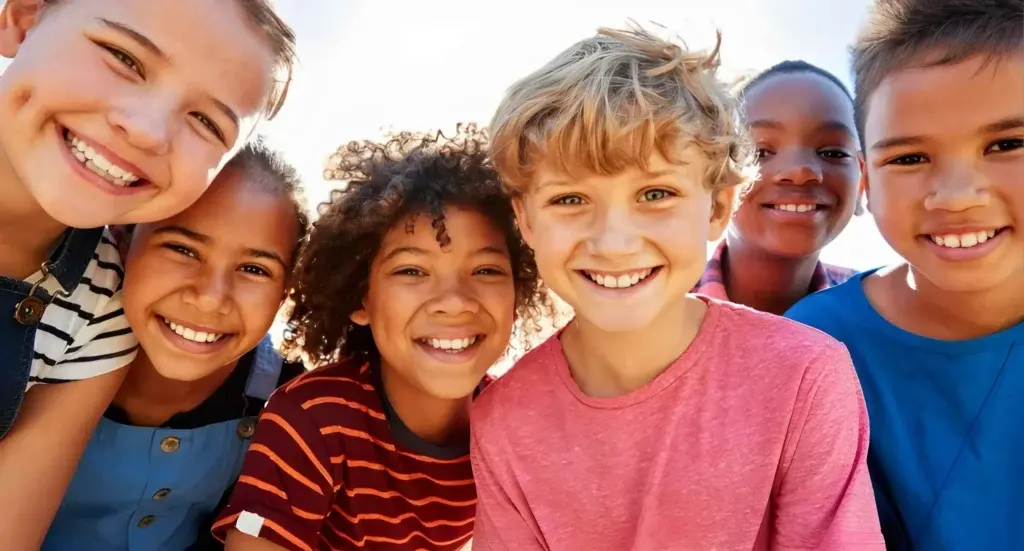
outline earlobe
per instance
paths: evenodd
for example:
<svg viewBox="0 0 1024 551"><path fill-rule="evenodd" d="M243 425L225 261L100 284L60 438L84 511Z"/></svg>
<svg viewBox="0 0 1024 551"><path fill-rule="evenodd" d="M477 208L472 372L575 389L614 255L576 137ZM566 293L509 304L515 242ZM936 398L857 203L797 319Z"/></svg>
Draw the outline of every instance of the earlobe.
<svg viewBox="0 0 1024 551"><path fill-rule="evenodd" d="M731 219L735 208L736 198L736 186L729 187L717 190L712 193L712 206L710 220L709 236L708 237L709 241L716 241L721 238Z"/></svg>
<svg viewBox="0 0 1024 551"><path fill-rule="evenodd" d="M367 311L363 308L362 308L350 314L350 320L354 323L361 326L368 326L370 322L369 315Z"/></svg>
<svg viewBox="0 0 1024 551"><path fill-rule="evenodd" d="M35 25L40 11L43 5L43 0L7 0L0 12L0 55L9 58L14 58L26 36L27 32Z"/></svg>
<svg viewBox="0 0 1024 551"><path fill-rule="evenodd" d="M529 222L525 201L522 195L518 195L512 199L512 205L520 232L527 245L533 248L533 242L532 229Z"/></svg>

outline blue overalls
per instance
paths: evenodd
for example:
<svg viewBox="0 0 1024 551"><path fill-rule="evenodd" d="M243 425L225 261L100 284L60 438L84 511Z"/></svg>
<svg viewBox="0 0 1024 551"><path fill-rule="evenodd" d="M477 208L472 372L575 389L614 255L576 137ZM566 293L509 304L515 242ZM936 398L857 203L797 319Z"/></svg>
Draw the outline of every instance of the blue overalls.
<svg viewBox="0 0 1024 551"><path fill-rule="evenodd" d="M24 398L28 385L34 353L34 345L37 326L45 309L53 297L40 285L46 281L55 278L65 292L71 293L79 283L87 269L103 234L103 228L87 229L68 229L43 268L43 279L34 285L7 277L0 277L0 438L6 435L13 423Z"/></svg>
<svg viewBox="0 0 1024 551"><path fill-rule="evenodd" d="M199 527L214 513L224 493L239 477L244 454L255 427L256 417L247 417L188 430L179 430L125 425L102 419L88 446L42 547L43 551L183 551L196 541ZM245 396L265 403L277 385L282 369L282 360L267 337L257 349L246 385Z"/></svg>

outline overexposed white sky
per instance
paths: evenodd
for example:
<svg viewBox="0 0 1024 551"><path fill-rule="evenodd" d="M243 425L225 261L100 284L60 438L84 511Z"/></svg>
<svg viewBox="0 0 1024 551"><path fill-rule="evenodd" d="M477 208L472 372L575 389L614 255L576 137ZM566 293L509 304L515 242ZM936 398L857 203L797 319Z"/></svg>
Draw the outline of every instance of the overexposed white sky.
<svg viewBox="0 0 1024 551"><path fill-rule="evenodd" d="M654 21L681 35L692 48L712 45L715 28L722 30L724 74L731 76L762 69L784 59L803 59L829 70L849 84L847 48L867 14L868 0L721 0L702 2L675 0L519 0L512 2L449 0L380 2L368 0L276 0L281 15L297 30L300 64L287 103L277 119L259 130L303 173L311 205L327 198L331 184L322 180L323 163L334 149L348 140L379 137L383 128L422 130L453 127L458 121L487 123L505 88L579 39L589 36L600 26L623 26L629 17L643 24ZM879 235L869 215L854 220L846 231L822 256L827 261L863 269L891 261L896 257Z"/></svg>

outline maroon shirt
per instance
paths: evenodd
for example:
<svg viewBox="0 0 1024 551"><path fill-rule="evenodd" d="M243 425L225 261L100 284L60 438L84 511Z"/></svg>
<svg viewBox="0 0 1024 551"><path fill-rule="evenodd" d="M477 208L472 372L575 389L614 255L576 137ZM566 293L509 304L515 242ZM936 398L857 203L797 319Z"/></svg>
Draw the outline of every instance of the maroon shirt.
<svg viewBox="0 0 1024 551"><path fill-rule="evenodd" d="M239 480L228 504L212 531L221 542L244 510L265 519L258 536L290 550L395 549L458 550L471 538L477 500L467 441L463 446L439 447L421 440L404 425L392 409L380 387L379 369L372 364L339 363L311 371L275 392L260 419Z"/></svg>

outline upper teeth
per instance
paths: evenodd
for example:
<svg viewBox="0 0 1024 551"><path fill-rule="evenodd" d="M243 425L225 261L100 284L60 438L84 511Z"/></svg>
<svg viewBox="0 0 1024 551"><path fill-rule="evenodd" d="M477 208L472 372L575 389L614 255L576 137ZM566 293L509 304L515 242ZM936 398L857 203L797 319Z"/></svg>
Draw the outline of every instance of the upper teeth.
<svg viewBox="0 0 1024 551"><path fill-rule="evenodd" d="M609 288L627 288L635 285L649 276L652 272L653 268L620 275L607 275L591 272L583 272L592 280L599 285Z"/></svg>
<svg viewBox="0 0 1024 551"><path fill-rule="evenodd" d="M110 182L122 186L126 186L139 180L138 176L127 170L115 164L69 132L67 141L69 149L76 159L93 172Z"/></svg>
<svg viewBox="0 0 1024 551"><path fill-rule="evenodd" d="M782 204L780 205L774 205L774 210L780 210L792 212L806 212L816 210L816 205L800 204Z"/></svg>
<svg viewBox="0 0 1024 551"><path fill-rule="evenodd" d="M215 342L225 335L200 331L185 327L165 319L164 320L165 324L173 331L187 340L202 343L210 343Z"/></svg>
<svg viewBox="0 0 1024 551"><path fill-rule="evenodd" d="M984 243L989 239L995 236L996 230L990 230L959 234L930 235L931 239L938 245L950 248L969 248Z"/></svg>
<svg viewBox="0 0 1024 551"><path fill-rule="evenodd" d="M474 344L478 337L474 336L472 337L451 339L433 338L425 339L427 343L434 348L446 350L459 351L463 350Z"/></svg>

